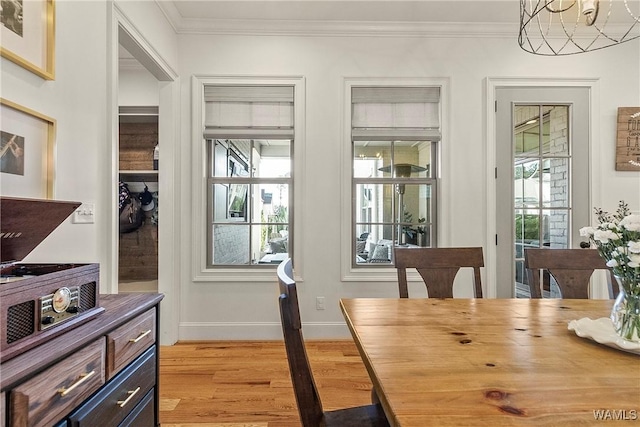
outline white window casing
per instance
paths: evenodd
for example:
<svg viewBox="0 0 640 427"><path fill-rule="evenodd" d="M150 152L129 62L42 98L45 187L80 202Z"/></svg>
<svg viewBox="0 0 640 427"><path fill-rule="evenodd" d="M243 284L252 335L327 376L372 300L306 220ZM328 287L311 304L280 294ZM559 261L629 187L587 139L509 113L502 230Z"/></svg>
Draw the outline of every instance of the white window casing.
<svg viewBox="0 0 640 427"><path fill-rule="evenodd" d="M207 240L208 214L207 205L208 191L207 180L208 172L206 140L222 138L231 139L287 139L295 141L296 149L292 153L292 172L298 182L303 180L301 160L304 154L304 110L305 82L303 77L193 76L192 81L192 132L193 138L192 163L192 254L192 276L194 282L272 282L273 270L266 268L250 268L240 265L222 269L207 267ZM296 262L296 271L301 275L303 268L302 259ZM295 200L301 186L292 186ZM296 207L295 217L300 216L303 209ZM290 224L294 224L294 218L290 218Z"/></svg>

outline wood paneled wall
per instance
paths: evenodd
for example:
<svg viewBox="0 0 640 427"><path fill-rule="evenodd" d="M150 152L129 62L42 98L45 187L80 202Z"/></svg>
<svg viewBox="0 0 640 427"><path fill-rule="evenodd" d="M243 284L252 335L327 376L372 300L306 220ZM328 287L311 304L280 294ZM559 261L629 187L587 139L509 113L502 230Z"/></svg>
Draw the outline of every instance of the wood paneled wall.
<svg viewBox="0 0 640 427"><path fill-rule="evenodd" d="M143 225L138 230L128 233L119 235L119 281L123 282L130 281L144 281L158 279L158 226L152 223L148 211ZM158 140L158 123L125 123L121 122L119 130L119 170L153 170L153 152Z"/></svg>
<svg viewBox="0 0 640 427"><path fill-rule="evenodd" d="M119 168L122 170L153 170L153 154L154 148L158 141L158 123L120 123L119 132Z"/></svg>

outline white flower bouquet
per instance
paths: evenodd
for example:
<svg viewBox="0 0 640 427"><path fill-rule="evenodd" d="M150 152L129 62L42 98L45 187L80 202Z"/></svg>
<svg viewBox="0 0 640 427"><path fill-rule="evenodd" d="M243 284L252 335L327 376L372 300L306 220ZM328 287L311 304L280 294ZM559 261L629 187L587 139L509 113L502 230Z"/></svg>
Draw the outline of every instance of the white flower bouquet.
<svg viewBox="0 0 640 427"><path fill-rule="evenodd" d="M599 208L595 209L599 225L595 227L584 227L580 229L580 235L589 238L592 245L596 247L600 254L606 261L606 265L612 269L620 287L620 293L613 308L611 317L617 332L625 339L636 341L640 341L640 215L632 214L624 201L620 201L617 211L611 214Z"/></svg>

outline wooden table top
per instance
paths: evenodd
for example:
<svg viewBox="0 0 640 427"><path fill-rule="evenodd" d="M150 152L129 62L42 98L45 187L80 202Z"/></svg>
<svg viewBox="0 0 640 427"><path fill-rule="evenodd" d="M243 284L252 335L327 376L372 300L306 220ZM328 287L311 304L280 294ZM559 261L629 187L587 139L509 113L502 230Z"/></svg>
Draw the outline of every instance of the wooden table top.
<svg viewBox="0 0 640 427"><path fill-rule="evenodd" d="M600 425L607 420L619 419L640 422L640 356L608 347L577 336L566 327L572 319L608 317L612 300L516 299L341 299L340 306L391 424L397 426L551 426Z"/></svg>

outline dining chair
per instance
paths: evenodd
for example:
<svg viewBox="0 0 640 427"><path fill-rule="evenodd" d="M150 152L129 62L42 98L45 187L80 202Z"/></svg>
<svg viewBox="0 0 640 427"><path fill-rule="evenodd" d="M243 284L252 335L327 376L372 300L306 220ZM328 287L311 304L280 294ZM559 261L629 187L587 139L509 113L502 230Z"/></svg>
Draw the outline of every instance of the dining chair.
<svg viewBox="0 0 640 427"><path fill-rule="evenodd" d="M530 288L531 298L542 298L542 287L549 283L545 276L545 271L554 278L560 290L562 298L573 299L589 299L589 286L590 280L595 270L604 269L610 272L607 281L609 298L616 298L612 287L616 281L612 271L606 265L605 260L601 257L596 249L562 249L540 248L525 248L524 253L524 264ZM541 283L540 276L541 269L543 273L543 283Z"/></svg>
<svg viewBox="0 0 640 427"><path fill-rule="evenodd" d="M277 265L277 274L280 292L279 301L281 320L288 363L299 414L303 427L334 426L338 427L354 426L387 427L389 424L380 403L331 411L324 411L309 362L304 343L302 331L296 285L292 272L292 262L290 258Z"/></svg>
<svg viewBox="0 0 640 427"><path fill-rule="evenodd" d="M400 298L408 298L408 290L406 268L415 268L422 278L427 288L429 298L452 298L454 280L460 268L465 267L473 268L474 295L477 299L483 297L480 267L484 267L483 252L482 247L458 247L444 248L410 247L406 248L394 247L394 260L397 271Z"/></svg>

